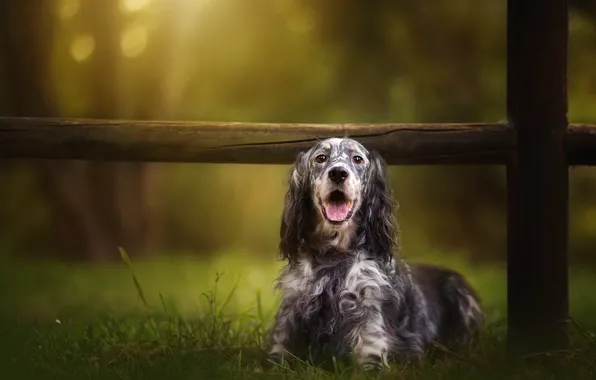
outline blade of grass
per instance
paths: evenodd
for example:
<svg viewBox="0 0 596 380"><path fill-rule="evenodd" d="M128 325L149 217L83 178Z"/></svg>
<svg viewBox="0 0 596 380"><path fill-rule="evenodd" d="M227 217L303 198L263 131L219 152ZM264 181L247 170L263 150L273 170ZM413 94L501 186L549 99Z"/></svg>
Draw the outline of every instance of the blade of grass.
<svg viewBox="0 0 596 380"><path fill-rule="evenodd" d="M160 292L159 291L159 295L163 310L166 316L170 316L163 294Z"/></svg>
<svg viewBox="0 0 596 380"><path fill-rule="evenodd" d="M223 313L224 310L231 301L233 296L235 293L240 280L240 276L238 276L238 277L230 292L225 300L218 313L218 317L220 317L224 314Z"/></svg>
<svg viewBox="0 0 596 380"><path fill-rule="evenodd" d="M122 247L118 247L121 257L124 262L131 273L134 284L136 288L137 292L138 295L145 307L149 309L151 309L146 299L142 288L137 278L132 269L132 266L131 261L125 250Z"/></svg>

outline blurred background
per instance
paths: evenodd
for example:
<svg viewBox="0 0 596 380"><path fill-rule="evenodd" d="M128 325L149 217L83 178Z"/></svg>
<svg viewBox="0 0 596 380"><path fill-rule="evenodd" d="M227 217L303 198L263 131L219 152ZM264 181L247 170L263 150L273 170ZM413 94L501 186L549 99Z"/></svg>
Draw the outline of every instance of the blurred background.
<svg viewBox="0 0 596 380"><path fill-rule="evenodd" d="M505 120L506 0L399 1L309 0L4 0L0 6L0 114L4 116L34 116L264 122L496 122ZM269 292L274 270L262 272L263 265L275 265L280 218L289 165L233 165L4 160L0 162L0 261L18 279L50 273L50 263L64 262L121 265L118 245L127 251L133 263L160 260L192 260L211 282L214 271L232 267ZM502 267L506 252L506 201L504 169L494 167L391 167L390 174L399 208L403 250L406 258ZM569 122L596 122L596 1L570 0L569 79ZM570 251L572 264L587 270L596 267L596 171L589 168L571 168ZM38 271L15 272L16 261L46 262ZM146 284L170 267L161 263L145 276ZM171 270L178 281L185 264ZM69 282L65 287L71 292L83 286ZM41 283L30 280L39 297ZM57 275L48 283L64 281L65 276ZM18 286L6 279L5 286Z"/></svg>

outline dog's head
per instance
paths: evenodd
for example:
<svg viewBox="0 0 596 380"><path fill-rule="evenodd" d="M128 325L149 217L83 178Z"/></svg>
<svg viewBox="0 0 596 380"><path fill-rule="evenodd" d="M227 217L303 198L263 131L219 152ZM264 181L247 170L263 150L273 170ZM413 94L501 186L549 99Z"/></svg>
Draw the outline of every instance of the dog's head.
<svg viewBox="0 0 596 380"><path fill-rule="evenodd" d="M282 218L280 251L283 257L291 260L296 256L304 243L317 250L345 251L357 244L364 244L377 255L391 255L396 232L393 220L393 203L387 178L385 161L375 152L367 150L363 145L353 139L343 138L331 138L319 142L306 152L300 152L291 170L290 183Z"/></svg>

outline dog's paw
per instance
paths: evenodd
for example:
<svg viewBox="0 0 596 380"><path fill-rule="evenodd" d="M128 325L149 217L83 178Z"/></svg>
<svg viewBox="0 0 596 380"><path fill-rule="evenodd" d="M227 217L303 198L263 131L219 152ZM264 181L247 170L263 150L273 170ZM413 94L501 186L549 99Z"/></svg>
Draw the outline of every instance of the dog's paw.
<svg viewBox="0 0 596 380"><path fill-rule="evenodd" d="M288 362L287 363L288 358L288 354L285 350L285 349L277 347L274 347L268 354L266 358L268 363L269 368L270 367L279 366L285 366Z"/></svg>
<svg viewBox="0 0 596 380"><path fill-rule="evenodd" d="M371 355L366 357L358 358L358 367L365 372L378 372L386 370L390 368L386 357L375 355Z"/></svg>
<svg viewBox="0 0 596 380"><path fill-rule="evenodd" d="M274 353L269 353L268 358L268 360L274 364L282 364L284 361L284 357L286 356L279 352L272 352Z"/></svg>

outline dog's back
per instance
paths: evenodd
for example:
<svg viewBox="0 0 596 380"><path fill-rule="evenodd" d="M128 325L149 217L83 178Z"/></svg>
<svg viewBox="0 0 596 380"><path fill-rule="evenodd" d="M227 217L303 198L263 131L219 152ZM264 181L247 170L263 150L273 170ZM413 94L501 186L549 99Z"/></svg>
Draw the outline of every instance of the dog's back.
<svg viewBox="0 0 596 380"><path fill-rule="evenodd" d="M428 315L439 332L437 339L439 343L450 346L465 342L473 336L483 322L480 299L474 290L460 273L444 267L428 264L412 264L411 267L413 280L421 289L425 297Z"/></svg>

